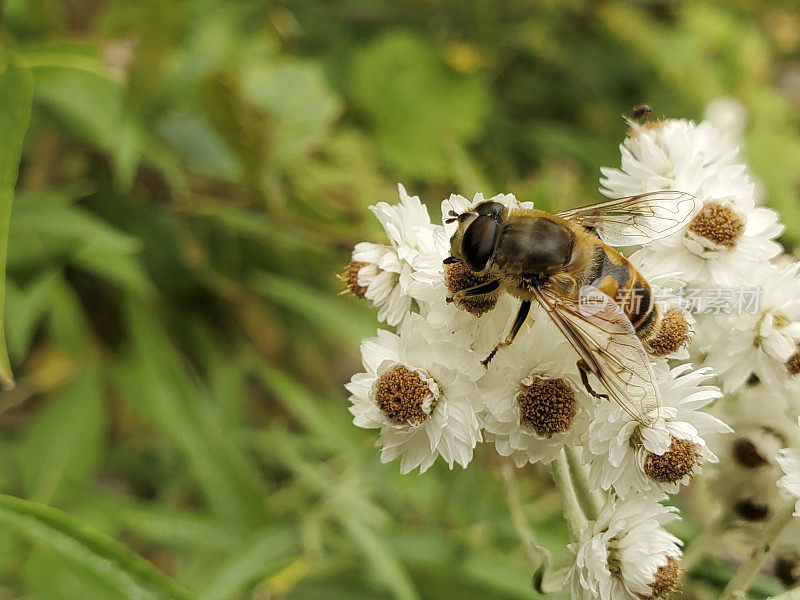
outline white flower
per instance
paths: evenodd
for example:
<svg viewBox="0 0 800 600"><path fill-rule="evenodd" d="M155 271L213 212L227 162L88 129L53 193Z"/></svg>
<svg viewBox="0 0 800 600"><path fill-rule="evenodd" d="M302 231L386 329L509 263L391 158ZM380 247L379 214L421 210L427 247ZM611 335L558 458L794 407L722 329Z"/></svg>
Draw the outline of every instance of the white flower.
<svg viewBox="0 0 800 600"><path fill-rule="evenodd" d="M381 428L381 433L376 445L382 446L381 461L388 462L402 455L400 471L406 473L419 466L421 472L426 471L440 454L451 468L454 462L464 467L470 462L476 443L481 440L480 426L475 405L478 401L476 382L485 372L476 356L453 338L430 326L421 316L411 313L403 323L398 335L382 330L378 330L378 337L363 340L361 348L362 360L366 372L354 375L346 387L350 394L355 425L366 428Z"/></svg>
<svg viewBox="0 0 800 600"><path fill-rule="evenodd" d="M707 353L705 363L713 368L722 380L724 391L729 392L737 390L754 374L766 385L781 389L790 382L792 376L800 367L792 359L797 355L800 333L800 262L781 268L767 265L749 274L742 274L744 284L757 294L755 307L716 315L708 315L698 333L697 344L700 349Z"/></svg>
<svg viewBox="0 0 800 600"><path fill-rule="evenodd" d="M412 300L425 295L427 288L442 277L442 261L448 251L448 241L444 227L431 224L427 209L416 196L410 197L402 185L398 184L400 203L396 205L380 202L370 208L382 225L391 245L362 242L356 245L352 255L352 262L363 264L357 274L357 284L365 290L364 296L379 308L378 319L393 326L399 324L410 310Z"/></svg>
<svg viewBox="0 0 800 600"><path fill-rule="evenodd" d="M778 458L778 461L785 474L778 482L778 486L789 496L797 498L797 502L795 506L795 516L800 517L800 450L796 449L784 449Z"/></svg>
<svg viewBox="0 0 800 600"><path fill-rule="evenodd" d="M741 143L742 136L746 122L747 110L741 102L732 98L718 98L713 100L706 106L705 113L705 119L718 131L726 137L728 143L733 146L739 146Z"/></svg>
<svg viewBox="0 0 800 600"><path fill-rule="evenodd" d="M461 336L464 344L472 350L478 360L483 359L497 343L504 339L519 306L519 301L507 294L499 294L496 307L479 317L459 308L455 304L446 302L447 291L443 283L437 283L434 289L436 296L428 295L420 305L420 312L433 327L439 328L451 335Z"/></svg>
<svg viewBox="0 0 800 600"><path fill-rule="evenodd" d="M800 449L797 448L783 449L777 459L781 468L785 474L778 482L779 488L789 496L797 499L794 516L800 517ZM797 423L800 425L800 418Z"/></svg>
<svg viewBox="0 0 800 600"><path fill-rule="evenodd" d="M709 488L713 495L724 502L731 513L748 522L763 522L785 503L774 483L781 474L776 459L782 447L800 444L800 432L787 413L787 402L772 389L762 384L748 384L739 389L735 397L719 403L714 408L733 429L735 433L728 436L719 436L710 442L712 451L719 456L719 463Z"/></svg>
<svg viewBox="0 0 800 600"><path fill-rule="evenodd" d="M783 230L776 213L769 209L755 206L755 186L744 164L739 161L737 149L707 121L698 125L689 121L669 119L641 125L631 124L631 133L621 146L622 169L603 168L602 192L611 197L621 197L657 190L674 189L689 193L701 200L702 206L685 228L665 238L649 243L637 252L639 263L649 266L649 271L663 273L680 271L687 284L703 287L734 285L739 274L777 255L781 248L774 240Z"/></svg>
<svg viewBox="0 0 800 600"><path fill-rule="evenodd" d="M563 447L578 445L588 424L590 399L584 390L576 366L577 354L545 315L541 313L529 330L519 334L512 345L499 351L480 383L481 394L485 408L484 425L488 440L493 440L497 450L502 456L511 456L518 466L539 461L548 463L555 459Z"/></svg>
<svg viewBox="0 0 800 600"><path fill-rule="evenodd" d="M712 433L722 433L731 431L723 422L709 414L698 410L723 395L716 386L704 384L713 374L709 368L695 369L689 364L680 365L669 371L665 361L658 361L654 366L663 405L648 412L651 422L648 427L640 423L624 409L610 401L597 404L584 443L583 461L590 465L590 483L594 488L613 489L622 498L638 492L657 499L667 493L677 492L680 486L688 483L693 475L699 472L702 461L716 462L716 458L709 449L703 436Z"/></svg>
<svg viewBox="0 0 800 600"><path fill-rule="evenodd" d="M612 496L607 501L596 521L590 523L581 534L579 540L569 546L575 556L575 562L568 575L572 600L640 600L644 598L662 598L675 591L680 572L678 564L681 555L680 540L665 530L663 525L678 518L676 508L668 507L637 497L626 500L618 500Z"/></svg>
<svg viewBox="0 0 800 600"><path fill-rule="evenodd" d="M736 161L737 149L724 141L717 130L708 121L697 125L690 120L667 119L641 124L632 123L630 133L620 146L621 156L621 169L602 168L601 192L610 197L623 197L656 190L675 189L691 193L697 191L703 182L716 176L721 180L719 184L730 182L727 186L731 193L746 197L746 188L750 185L745 166Z"/></svg>

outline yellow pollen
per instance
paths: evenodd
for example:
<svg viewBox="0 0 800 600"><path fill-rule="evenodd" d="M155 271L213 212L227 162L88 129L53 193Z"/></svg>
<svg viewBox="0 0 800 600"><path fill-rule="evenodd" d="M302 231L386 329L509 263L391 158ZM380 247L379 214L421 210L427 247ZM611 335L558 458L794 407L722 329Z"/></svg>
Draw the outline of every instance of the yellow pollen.
<svg viewBox="0 0 800 600"><path fill-rule="evenodd" d="M423 408L424 401L432 394L428 385L417 372L409 369L403 365L397 365L381 375L377 382L375 393L375 401L379 409L395 424L404 424L419 425L427 419L428 415Z"/></svg>
<svg viewBox="0 0 800 600"><path fill-rule="evenodd" d="M368 263L356 261L351 261L345 270L337 277L342 281L345 292L349 292L359 298L364 298L367 290L367 287L358 285L358 274L360 270L368 264Z"/></svg>
<svg viewBox="0 0 800 600"><path fill-rule="evenodd" d="M490 280L489 276L480 276L471 271L462 261L445 264L444 278L446 287L451 294L482 284ZM481 316L495 307L499 294L495 292L487 295L459 299L456 304L460 309L464 310L477 317Z"/></svg>
<svg viewBox="0 0 800 600"><path fill-rule="evenodd" d="M732 207L713 201L705 203L702 209L694 218L689 225L688 230L720 246L730 249L735 247L745 228L745 223Z"/></svg>

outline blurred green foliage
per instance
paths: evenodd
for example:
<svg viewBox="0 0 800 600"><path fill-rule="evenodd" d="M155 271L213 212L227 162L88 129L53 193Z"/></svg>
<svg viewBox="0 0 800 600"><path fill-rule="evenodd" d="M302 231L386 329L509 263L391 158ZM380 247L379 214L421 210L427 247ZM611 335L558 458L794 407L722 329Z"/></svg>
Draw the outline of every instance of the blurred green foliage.
<svg viewBox="0 0 800 600"><path fill-rule="evenodd" d="M793 0L719 0L712 2L365 0L278 2L199 0L5 0L0 37L0 233L8 236L5 327L16 387L0 398L0 523L0 598L181 598L394 599L532 598L531 567L508 512L502 460L486 447L467 471L436 467L423 476L399 476L397 464L380 465L373 434L351 426L341 386L358 367L358 341L375 330L374 315L352 298L338 298L334 273L346 264L352 244L380 236L366 206L396 198L395 181L427 200L435 217L445 195L511 192L544 208L562 208L595 200L599 166L616 164L625 126L619 114L646 100L658 115L701 118L706 103L719 96L737 97L749 110L744 149L772 204L789 224L784 240L791 249L800 237L800 11ZM555 548L557 563L565 560L566 527L544 471L534 467L516 473L517 492L537 543ZM731 574L728 566L704 564L690 575L687 598L712 598ZM681 535L693 536L706 499L693 497ZM766 577L753 593L760 598L780 588ZM13 188L19 151L23 156L15 194Z"/></svg>

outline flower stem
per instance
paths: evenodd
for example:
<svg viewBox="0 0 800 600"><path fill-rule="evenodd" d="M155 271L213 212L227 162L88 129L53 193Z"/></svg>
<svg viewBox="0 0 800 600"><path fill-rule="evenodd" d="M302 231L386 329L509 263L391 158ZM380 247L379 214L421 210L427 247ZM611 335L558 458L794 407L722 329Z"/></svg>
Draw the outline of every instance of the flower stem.
<svg viewBox="0 0 800 600"><path fill-rule="evenodd" d="M518 536L524 545L525 549L532 564L537 567L541 564L543 559L538 549L534 535L526 519L523 508L519 500L517 481L513 465L510 463L504 463L501 467L501 474L504 479L507 503L514 528Z"/></svg>
<svg viewBox="0 0 800 600"><path fill-rule="evenodd" d="M544 547L537 544L533 533L525 516L524 511L519 499L516 474L514 467L509 461L501 465L501 473L505 483L506 497L513 526L523 545L530 561L535 570L533 578L533 585L536 591L541 594L557 591L561 588L560 584L555 586L550 586L552 559L551 553Z"/></svg>
<svg viewBox="0 0 800 600"><path fill-rule="evenodd" d="M605 502L603 494L598 490L591 490L588 480L588 472L586 466L581 463L576 447L570 447L566 449L566 455L573 481L575 485L577 496L584 511L589 520L595 520L599 514Z"/></svg>
<svg viewBox="0 0 800 600"><path fill-rule="evenodd" d="M759 572L771 550L774 542L780 534L793 518L794 505L783 508L773 516L766 524L749 556L746 561L742 563L736 573L720 596L718 600L739 600L744 599L752 581Z"/></svg>
<svg viewBox="0 0 800 600"><path fill-rule="evenodd" d="M694 566L711 551L714 546L719 546L722 536L730 524L730 516L727 511L723 511L711 521L707 527L689 544L680 562L682 568L688 573Z"/></svg>
<svg viewBox="0 0 800 600"><path fill-rule="evenodd" d="M577 540L581 533L588 523L578 500L569 471L569 467L564 450L562 449L555 461L552 462L550 466L551 475L556 488L560 494L564 509L564 514L567 521L572 539Z"/></svg>

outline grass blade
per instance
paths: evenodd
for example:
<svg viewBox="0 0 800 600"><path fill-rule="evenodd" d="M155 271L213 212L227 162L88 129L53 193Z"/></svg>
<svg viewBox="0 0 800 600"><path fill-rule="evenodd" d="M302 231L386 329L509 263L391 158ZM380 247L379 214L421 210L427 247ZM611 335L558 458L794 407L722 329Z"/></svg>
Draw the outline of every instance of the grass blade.
<svg viewBox="0 0 800 600"><path fill-rule="evenodd" d="M54 508L5 495L0 495L0 523L17 531L37 543L85 569L127 598L134 600L191 600L192 596L158 571L153 565L118 542L93 530L72 517Z"/></svg>
<svg viewBox="0 0 800 600"><path fill-rule="evenodd" d="M0 74L0 107L4 107L0 114L0 131L2 135L0 142L0 313L5 295L5 268L11 208L18 172L23 140L29 123L33 91L33 78L29 72L20 70L9 64ZM14 383L6 347L5 332L0 318L0 384L6 389L12 388Z"/></svg>

